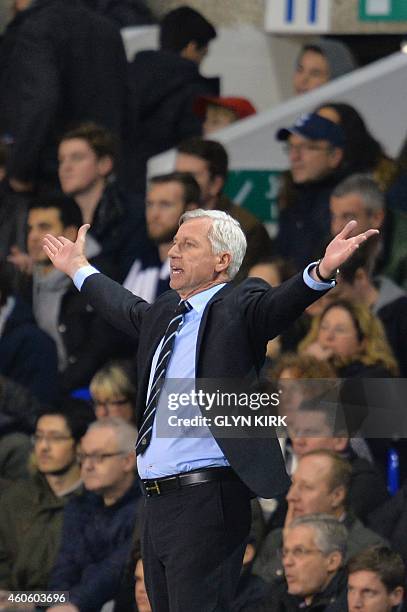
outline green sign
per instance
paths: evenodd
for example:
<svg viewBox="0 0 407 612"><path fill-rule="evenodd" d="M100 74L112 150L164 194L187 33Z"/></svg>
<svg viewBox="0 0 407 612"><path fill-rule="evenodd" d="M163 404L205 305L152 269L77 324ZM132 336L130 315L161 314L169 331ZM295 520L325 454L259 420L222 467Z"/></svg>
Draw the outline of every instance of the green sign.
<svg viewBox="0 0 407 612"><path fill-rule="evenodd" d="M236 203L243 206L252 212L262 221L273 224L277 223L278 216L277 197L279 190L281 171L253 170L232 170L229 173L225 189L226 194Z"/></svg>
<svg viewBox="0 0 407 612"><path fill-rule="evenodd" d="M359 0L359 19L362 21L394 21L398 22L407 21L407 0Z"/></svg>

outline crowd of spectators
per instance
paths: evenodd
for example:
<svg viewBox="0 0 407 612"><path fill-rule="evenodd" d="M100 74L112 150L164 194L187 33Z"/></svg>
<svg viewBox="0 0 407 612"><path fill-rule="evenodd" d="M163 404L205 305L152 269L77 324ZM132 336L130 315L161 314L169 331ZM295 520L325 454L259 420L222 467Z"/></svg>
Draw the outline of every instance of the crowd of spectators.
<svg viewBox="0 0 407 612"><path fill-rule="evenodd" d="M285 497L252 500L253 522L232 612L289 612L302 609L317 612L401 612L405 603L407 548L407 445L395 435L380 439L360 431L371 406L369 379L399 379L407 375L407 175L403 161L390 158L352 105L335 100L319 106L274 135L287 148L288 164L280 183L278 235L272 241L264 224L249 210L234 203L225 193L229 152L216 139L216 131L257 113L252 103L243 97L221 95L220 81L200 74L200 65L217 33L211 22L187 5L169 12L160 22L159 50L140 51L128 64L120 33L122 27L155 23L155 18L141 0L13 0L13 16L0 42L0 611L10 591L70 591L70 602L49 608L53 612L150 612L139 541L141 497L134 454L137 383L134 367L138 344L99 316L67 277L54 268L41 247L46 233L75 240L80 225L89 223L85 252L93 265L151 304L170 287L169 251L182 214L196 208L224 210L239 222L247 238L247 253L234 283L252 275L275 287L322 255L325 246L352 218L358 221L357 233L376 227L381 233L359 248L339 272L336 287L313 304L291 328L269 342L261 386L280 390L279 414L286 417L287 428L278 432L291 485ZM320 39L302 48L293 75L293 91L299 96L355 69L356 61L342 42ZM145 180L147 159L174 146L176 153L174 171ZM397 453L399 486L389 492L388 453ZM394 407L384 391L372 404L390 410Z"/></svg>

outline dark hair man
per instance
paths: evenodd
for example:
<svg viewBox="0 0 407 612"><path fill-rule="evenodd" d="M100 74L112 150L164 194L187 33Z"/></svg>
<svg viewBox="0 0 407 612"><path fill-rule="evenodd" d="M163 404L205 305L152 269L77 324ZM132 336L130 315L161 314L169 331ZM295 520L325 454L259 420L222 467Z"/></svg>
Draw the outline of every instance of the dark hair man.
<svg viewBox="0 0 407 612"><path fill-rule="evenodd" d="M129 71L130 93L131 127L126 154L128 163L127 180L134 189L144 193L146 176L146 163L149 158L175 146L182 140L193 135L201 135L203 121L193 112L194 100L200 95L219 95L219 78L204 78L199 71L200 64L207 53L210 41L216 37L216 30L200 13L188 6L181 6L168 13L163 19L160 25L160 49L143 51L136 54Z"/></svg>
<svg viewBox="0 0 407 612"><path fill-rule="evenodd" d="M406 582L405 568L401 556L387 547L381 546L375 546L362 551L351 559L348 564L348 606L349 612L396 612L400 610L400 605L403 601Z"/></svg>
<svg viewBox="0 0 407 612"><path fill-rule="evenodd" d="M146 198L146 213L147 233L154 246L154 248L142 254L142 256L134 261L122 286L151 303L164 291L169 289L170 268L168 254L173 238L177 231L180 217L184 212L198 207L200 202L200 189L197 182L191 174L178 172L153 177L149 182Z"/></svg>
<svg viewBox="0 0 407 612"><path fill-rule="evenodd" d="M66 400L63 404L53 409L44 410L37 420L33 440L36 469L34 475L27 479L16 481L0 497L0 589L19 590L43 590L47 588L48 578L59 546L65 503L81 491L80 467L76 457L80 440L94 416L87 404L78 400Z"/></svg>
<svg viewBox="0 0 407 612"><path fill-rule="evenodd" d="M242 280L247 274L249 269L260 260L271 253L271 241L265 228L259 220L245 208L235 205L223 192L227 178L228 168L228 155L222 144L216 141L197 138L192 138L183 142L177 147L176 170L191 173L197 181L201 190L202 207L208 210L215 209L225 211L238 221L245 234L247 242L247 251L237 279Z"/></svg>

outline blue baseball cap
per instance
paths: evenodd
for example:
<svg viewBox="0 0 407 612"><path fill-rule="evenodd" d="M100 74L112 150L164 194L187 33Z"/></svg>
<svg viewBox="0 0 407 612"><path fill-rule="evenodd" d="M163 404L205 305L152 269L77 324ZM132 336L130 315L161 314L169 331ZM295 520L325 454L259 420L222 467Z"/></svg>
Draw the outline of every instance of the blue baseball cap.
<svg viewBox="0 0 407 612"><path fill-rule="evenodd" d="M301 115L296 121L292 127L279 129L276 134L276 138L280 141L286 141L291 134L297 134L311 140L325 140L336 147L343 148L345 143L345 136L341 126L315 113Z"/></svg>

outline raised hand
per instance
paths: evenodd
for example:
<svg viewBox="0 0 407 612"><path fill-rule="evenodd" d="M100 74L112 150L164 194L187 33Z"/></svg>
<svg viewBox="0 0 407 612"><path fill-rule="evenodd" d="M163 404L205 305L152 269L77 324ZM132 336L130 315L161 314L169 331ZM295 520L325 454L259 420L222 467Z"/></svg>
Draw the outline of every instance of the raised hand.
<svg viewBox="0 0 407 612"><path fill-rule="evenodd" d="M342 230L329 244L326 249L324 256L320 262L319 267L320 274L325 278L331 278L339 267L348 259L349 259L357 248L370 237L379 233L378 229L370 229L365 232L353 237L349 237L358 223L354 220L350 220Z"/></svg>
<svg viewBox="0 0 407 612"><path fill-rule="evenodd" d="M55 237L50 234L46 234L43 241L43 249L55 267L59 270L65 273L72 278L78 269L89 264L85 254L85 242L86 234L91 225L85 224L80 227L75 243L63 236Z"/></svg>

